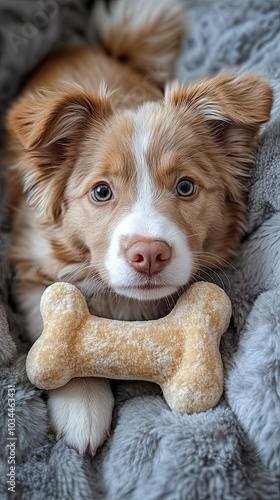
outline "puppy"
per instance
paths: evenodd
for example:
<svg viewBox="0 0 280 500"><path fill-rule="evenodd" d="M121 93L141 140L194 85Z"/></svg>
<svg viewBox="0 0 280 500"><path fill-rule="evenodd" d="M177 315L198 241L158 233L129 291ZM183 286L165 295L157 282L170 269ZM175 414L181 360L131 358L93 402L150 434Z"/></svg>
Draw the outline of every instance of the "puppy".
<svg viewBox="0 0 280 500"><path fill-rule="evenodd" d="M30 340L35 341L42 329L39 305L42 292L52 282L64 280L72 282L84 293L92 313L105 317L126 320L155 319L167 313L173 300L201 270L220 265L233 255L244 229L245 199L244 177L249 175L260 125L269 119L272 102L272 90L265 80L254 75L234 76L226 74L185 86L175 82L165 85L173 76L175 62L185 31L184 9L181 0L117 0L108 12L103 3L98 3L95 15L97 32L104 50L79 47L64 49L53 54L31 78L19 99L13 104L7 115L7 154L13 234L10 255L16 278L16 293ZM93 455L108 435L114 401L109 382L101 379L74 379L64 387L50 392L48 401L51 423L57 435L82 454L88 449Z"/></svg>

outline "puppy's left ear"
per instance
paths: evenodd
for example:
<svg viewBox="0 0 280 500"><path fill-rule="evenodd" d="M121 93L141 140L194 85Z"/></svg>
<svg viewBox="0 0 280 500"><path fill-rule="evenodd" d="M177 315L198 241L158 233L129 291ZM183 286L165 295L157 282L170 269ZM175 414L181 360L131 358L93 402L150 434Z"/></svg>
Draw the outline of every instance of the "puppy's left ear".
<svg viewBox="0 0 280 500"><path fill-rule="evenodd" d="M171 105L182 113L186 112L206 124L210 133L217 144L221 146L226 156L231 159L236 168L240 169L240 173L245 172L252 157L252 151L256 143L256 137L262 124L269 120L273 99L273 92L271 87L265 79L256 75L248 74L237 76L233 76L227 73L222 73L213 78L192 84L185 88L176 84L167 89L166 98L167 105Z"/></svg>

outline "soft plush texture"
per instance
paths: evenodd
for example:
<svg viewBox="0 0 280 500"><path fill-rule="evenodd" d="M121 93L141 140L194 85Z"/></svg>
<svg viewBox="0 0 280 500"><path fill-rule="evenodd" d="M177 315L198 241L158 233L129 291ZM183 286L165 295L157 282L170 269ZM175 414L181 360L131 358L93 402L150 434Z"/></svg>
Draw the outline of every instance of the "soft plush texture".
<svg viewBox="0 0 280 500"><path fill-rule="evenodd" d="M253 174L250 180L248 227L237 257L225 274L213 274L213 278L229 292L233 305L233 325L223 337L221 347L226 372L227 386L225 396L216 408L205 413L190 415L172 413L162 398L158 386L142 382L113 382L116 401L112 436L94 458L81 456L62 442L56 442L48 426L45 395L28 382L25 371L25 356L26 346L22 340L21 318L13 311L9 298L12 290L13 278L7 263L9 228L4 209L3 170L1 166L0 309L1 349L0 354L1 409L0 414L1 443L0 498L8 497L6 479L8 451L7 444L7 385L16 385L16 492L11 498L30 499L99 499L122 500L128 499L249 500L280 500L280 315L279 310L280 288L280 236L280 33L279 0L186 0L189 16L189 35L178 65L178 75L182 81L189 82L201 76L215 74L221 69L234 67L238 72L254 71L267 76L275 88L275 99L272 118L263 131ZM69 42L94 39L90 2L79 0L47 0L43 3L37 0L2 0L0 6L0 106L2 110L16 93L26 75L58 41Z"/></svg>

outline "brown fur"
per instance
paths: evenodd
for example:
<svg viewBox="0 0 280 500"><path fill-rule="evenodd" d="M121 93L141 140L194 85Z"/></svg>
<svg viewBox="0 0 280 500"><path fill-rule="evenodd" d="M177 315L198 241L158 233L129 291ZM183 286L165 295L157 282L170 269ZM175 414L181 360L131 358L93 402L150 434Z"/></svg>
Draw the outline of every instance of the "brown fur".
<svg viewBox="0 0 280 500"><path fill-rule="evenodd" d="M66 262L78 262L88 259L99 263L106 249L110 232L103 229L110 228L123 212L131 206L136 195L133 187L135 175L130 147L130 140L133 127L128 109L123 109L123 95L129 96L129 109L139 104L139 94L134 96L133 91L138 75L132 70L94 50L79 48L57 55L50 59L29 84L28 88L8 113L9 151L14 170L12 185L23 184L29 204L35 209L36 217L34 222L39 231L48 230L44 234L52 249L52 264L43 263L50 282L57 279L52 269L57 269ZM169 216L190 238L190 247L196 256L196 267L203 266L203 252L213 253L212 266L217 258L228 259L236 248L243 230L245 213L243 177L249 173L258 131L261 124L268 120L272 101L272 91L266 81L253 75L234 77L228 74L221 74L215 78L192 84L186 88L173 84L167 91L164 100L154 86L145 98L156 102L145 105L146 121L154 129L147 155L147 161L159 193L156 206L158 211ZM98 180L110 176L118 193L118 200L105 207L92 207L85 195ZM171 192L180 176L193 179L199 186L198 194L190 200L169 197L166 193ZM118 73L118 90L111 95L104 90L97 92L101 76L110 83L112 65ZM107 276L102 265L97 264L97 273L107 282ZM72 78L72 85L62 85L62 74ZM51 86L37 90L44 80ZM14 245L18 246L18 234L14 233ZM93 65L97 68L94 74L87 69ZM12 206L19 201L16 189L16 200L11 199ZM93 232L88 231L88 227L95 227ZM19 264L16 256L14 264Z"/></svg>

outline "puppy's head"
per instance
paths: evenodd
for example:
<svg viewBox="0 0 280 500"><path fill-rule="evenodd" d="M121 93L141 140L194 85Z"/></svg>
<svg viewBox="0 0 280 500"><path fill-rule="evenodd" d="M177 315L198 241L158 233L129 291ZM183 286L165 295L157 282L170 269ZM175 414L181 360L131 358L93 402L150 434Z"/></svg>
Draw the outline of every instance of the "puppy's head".
<svg viewBox="0 0 280 500"><path fill-rule="evenodd" d="M9 115L9 127L17 143L23 146L18 167L28 199L41 223L53 229L51 243L58 259L76 262L89 261L94 275L118 294L141 300L155 299L172 294L186 284L200 267L213 267L234 252L244 227L244 176L248 175L259 129L269 118L272 101L272 90L266 81L253 75L237 76L223 74L185 88L175 83L168 88L163 102L148 102L135 109L114 110L106 93L95 94L78 88L66 89L60 92L47 91L24 97L14 106Z"/></svg>

